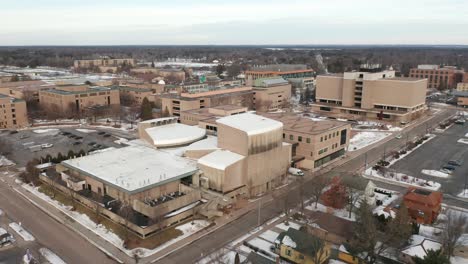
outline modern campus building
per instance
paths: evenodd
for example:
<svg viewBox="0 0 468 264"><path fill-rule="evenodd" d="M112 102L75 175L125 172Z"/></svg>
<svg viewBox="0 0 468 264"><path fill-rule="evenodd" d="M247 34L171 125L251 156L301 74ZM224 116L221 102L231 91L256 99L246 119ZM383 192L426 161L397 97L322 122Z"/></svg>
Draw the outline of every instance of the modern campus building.
<svg viewBox="0 0 468 264"><path fill-rule="evenodd" d="M282 78L274 77L272 78L266 78L256 79L254 82L254 102L255 110L262 112L268 111L272 111L280 109L284 106L288 104L291 97L291 84Z"/></svg>
<svg viewBox="0 0 468 264"><path fill-rule="evenodd" d="M55 86L47 83L43 81L38 81L26 81L10 82L6 82L0 83L0 94L10 96L19 99L28 99L39 101L39 90L45 90L54 88ZM26 98L30 96L32 98Z"/></svg>
<svg viewBox="0 0 468 264"><path fill-rule="evenodd" d="M307 69L307 66L298 64L297 65L291 64L274 64L272 65L262 65L253 67L249 70L245 72L245 83L248 87L254 85L255 80L263 78L280 77L286 80L292 79L303 78L307 78L314 77L315 73L313 69Z"/></svg>
<svg viewBox="0 0 468 264"><path fill-rule="evenodd" d="M27 111L26 107L26 103L24 100L0 94L0 128L20 128L26 126L28 123Z"/></svg>
<svg viewBox="0 0 468 264"><path fill-rule="evenodd" d="M99 67L101 66L106 67L117 67L123 65L129 65L134 66L136 65L135 60L131 58L115 59L106 58L102 58L103 59L78 60L74 60L74 68L91 68L96 66Z"/></svg>
<svg viewBox="0 0 468 264"><path fill-rule="evenodd" d="M321 121L314 121L309 118L290 113L281 113L277 114L269 113L262 113L261 115L278 121L283 124L283 141L292 144L292 159L294 167L310 169L317 169L343 156L349 144L350 137L351 125L345 122L325 120Z"/></svg>
<svg viewBox="0 0 468 264"><path fill-rule="evenodd" d="M316 97L316 101L312 106L312 110L317 111L339 117L358 119L368 119L366 118L378 119L395 122L407 122L420 116L426 109L425 100L427 83L426 79L409 78L395 77L395 72L386 70L382 71L379 65L363 65L359 71L355 72L346 72L343 74L337 74L321 75L317 77Z"/></svg>
<svg viewBox="0 0 468 264"><path fill-rule="evenodd" d="M427 88L444 89L452 89L456 87L457 83L462 81L463 75L463 71L459 70L453 66L447 66L441 67L438 65L418 65L418 67L410 69L409 77L413 78L424 79L428 80L427 84Z"/></svg>
<svg viewBox="0 0 468 264"><path fill-rule="evenodd" d="M39 91L39 99L42 106L48 109L65 112L70 111L83 112L87 107L120 105L119 89L116 87L103 87L99 86L91 87L87 85L67 85L65 86L57 86L56 89L44 90Z"/></svg>
<svg viewBox="0 0 468 264"><path fill-rule="evenodd" d="M238 114L245 113L248 111L248 107L233 105L222 105L214 107L197 109L185 111L181 112L180 117L180 123L194 126L192 125L197 125L210 131L214 131L215 126L210 127L211 121L221 117ZM205 119L209 124L204 124Z"/></svg>
<svg viewBox="0 0 468 264"><path fill-rule="evenodd" d="M464 82L462 83L458 83L457 85L457 89L455 90L460 91L468 91L468 82Z"/></svg>
<svg viewBox="0 0 468 264"><path fill-rule="evenodd" d="M153 94L153 90L149 88L136 88L125 86L120 86L118 87L120 94L121 97L128 96L128 99L134 101L135 104L140 105L141 105L144 98L147 98L150 102L154 102L155 98Z"/></svg>
<svg viewBox="0 0 468 264"><path fill-rule="evenodd" d="M464 90L460 91L459 90L455 90L452 94L453 95L457 98L457 105L463 107L468 107L468 90Z"/></svg>

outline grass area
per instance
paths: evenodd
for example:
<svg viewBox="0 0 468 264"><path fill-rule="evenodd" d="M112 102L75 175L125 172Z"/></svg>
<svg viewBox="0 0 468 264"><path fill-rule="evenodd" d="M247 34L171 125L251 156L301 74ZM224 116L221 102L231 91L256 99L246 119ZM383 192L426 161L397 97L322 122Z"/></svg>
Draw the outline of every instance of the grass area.
<svg viewBox="0 0 468 264"><path fill-rule="evenodd" d="M128 231L127 249L143 248L153 249L176 237L183 235L183 232L174 227L170 227L148 238L142 239L133 233ZM102 216L98 217L94 211L78 202L75 202L75 211L88 216L93 221L101 224L121 238L123 241L127 233L125 227L112 221L107 218ZM70 197L56 189L54 193L54 188L47 184L43 184L39 187L39 191L67 206L73 206Z"/></svg>

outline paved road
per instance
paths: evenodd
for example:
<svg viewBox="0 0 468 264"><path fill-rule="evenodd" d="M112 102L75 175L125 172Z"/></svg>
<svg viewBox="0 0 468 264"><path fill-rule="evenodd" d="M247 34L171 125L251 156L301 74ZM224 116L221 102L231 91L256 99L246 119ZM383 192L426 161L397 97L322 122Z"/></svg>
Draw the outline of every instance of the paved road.
<svg viewBox="0 0 468 264"><path fill-rule="evenodd" d="M258 210L253 210L228 225L222 227L213 233L204 237L181 249L174 252L158 262L171 264L180 263L193 263L202 257L222 247L224 247L231 241L239 237L257 226L258 220ZM357 151L349 156L350 160L324 174L329 177L337 176L346 177L352 177L357 171L363 167L367 156L367 163L375 162L383 156L384 152L388 153L392 149L397 149L405 144L405 140L392 138L383 144L374 147L368 150ZM402 133L408 133L408 138L412 138L416 136L424 135L428 129L435 126L441 121L454 114L455 110L449 109L438 114L426 122L421 123L404 130ZM264 203L261 208L261 224L281 213L283 208L281 205L286 196L282 195L277 198L277 200ZM300 200L299 192L295 191L296 186L290 189L287 200L290 208L297 206ZM402 192L406 190L406 188L378 182L375 182L377 186ZM305 194L308 197L310 187L314 184L313 177L310 177L303 183ZM463 207L467 207L466 203L462 201L445 198L445 202L449 204Z"/></svg>
<svg viewBox="0 0 468 264"><path fill-rule="evenodd" d="M24 227L32 234L41 245L50 249L68 263L116 263L102 253L96 248L80 236L61 224L56 222L46 214L27 201L8 186L5 182L0 182L0 207L14 222L21 222ZM3 258L0 251L0 259ZM11 256L5 256L7 259Z"/></svg>

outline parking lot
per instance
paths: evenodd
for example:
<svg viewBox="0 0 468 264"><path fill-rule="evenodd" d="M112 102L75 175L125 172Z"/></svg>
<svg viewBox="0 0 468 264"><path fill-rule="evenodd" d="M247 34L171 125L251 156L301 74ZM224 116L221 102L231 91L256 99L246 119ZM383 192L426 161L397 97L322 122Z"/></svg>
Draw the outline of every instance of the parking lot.
<svg viewBox="0 0 468 264"><path fill-rule="evenodd" d="M19 165L17 166L25 166L27 162L35 158L39 159L48 155L55 157L59 152L64 156L71 150L78 153L81 149L86 152L112 147L118 148L123 146L114 142L120 138L132 139L136 138L130 134L125 134L121 131L113 131L109 129L93 128L77 128L39 128L35 129L18 131L17 133L9 131L2 131L0 135L8 141L12 146L12 151L7 157Z"/></svg>
<svg viewBox="0 0 468 264"><path fill-rule="evenodd" d="M463 143L456 142L468 133L468 124L462 125L455 124L443 133L436 133L437 137L426 143L403 159L395 163L391 168L398 172L424 179L431 180L441 183L443 192L457 196L464 188L465 183L468 179L468 145ZM450 176L445 178L431 176L421 173L422 170L439 170L451 160L461 161L461 166L453 166L456 168Z"/></svg>

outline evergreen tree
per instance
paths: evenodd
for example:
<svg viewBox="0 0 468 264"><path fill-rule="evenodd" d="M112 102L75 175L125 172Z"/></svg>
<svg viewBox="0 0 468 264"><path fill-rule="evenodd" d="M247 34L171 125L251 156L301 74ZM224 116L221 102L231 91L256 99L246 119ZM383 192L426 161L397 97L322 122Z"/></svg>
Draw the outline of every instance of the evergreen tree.
<svg viewBox="0 0 468 264"><path fill-rule="evenodd" d="M350 242L350 250L353 255L364 254L363 259L368 263L375 263L377 258L376 249L379 242L378 238L377 221L373 215L371 207L365 202L362 202L356 213L356 221L354 225L354 233L352 238Z"/></svg>
<svg viewBox="0 0 468 264"><path fill-rule="evenodd" d="M143 120L147 120L152 119L152 108L151 104L147 98L145 97L142 102L141 109L140 118Z"/></svg>
<svg viewBox="0 0 468 264"><path fill-rule="evenodd" d="M428 250L427 254L424 258L414 257L413 258L414 263L417 264L450 264L449 258L446 256L442 254L441 250L434 251L432 250Z"/></svg>

